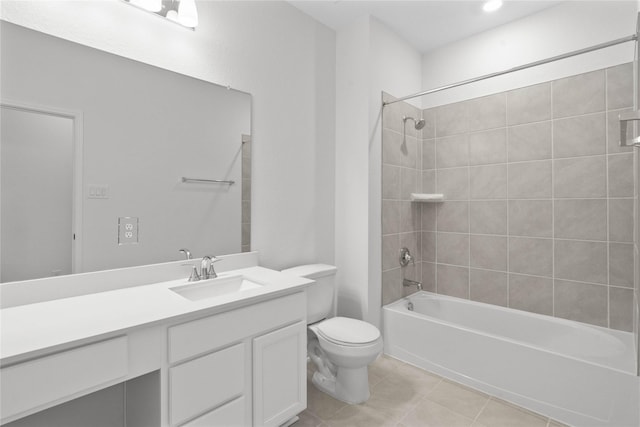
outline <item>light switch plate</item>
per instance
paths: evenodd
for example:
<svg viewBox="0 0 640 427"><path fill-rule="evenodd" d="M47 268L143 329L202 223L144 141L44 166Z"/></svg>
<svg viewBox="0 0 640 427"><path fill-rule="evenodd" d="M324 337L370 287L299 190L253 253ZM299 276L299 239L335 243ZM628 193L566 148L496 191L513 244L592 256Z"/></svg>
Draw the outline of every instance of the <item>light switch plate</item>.
<svg viewBox="0 0 640 427"><path fill-rule="evenodd" d="M93 184L88 186L88 199L109 199L109 185L93 185Z"/></svg>
<svg viewBox="0 0 640 427"><path fill-rule="evenodd" d="M131 244L137 244L139 241L138 237L139 223L139 217L118 217L118 245Z"/></svg>

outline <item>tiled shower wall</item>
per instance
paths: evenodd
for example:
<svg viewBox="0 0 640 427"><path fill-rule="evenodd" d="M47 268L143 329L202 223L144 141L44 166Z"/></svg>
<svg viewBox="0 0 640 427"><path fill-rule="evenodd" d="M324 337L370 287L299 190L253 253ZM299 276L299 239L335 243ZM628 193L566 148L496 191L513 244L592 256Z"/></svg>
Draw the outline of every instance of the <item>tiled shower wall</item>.
<svg viewBox="0 0 640 427"><path fill-rule="evenodd" d="M401 102L385 108L383 116L383 222L383 303L389 302L403 295L402 277L421 280L425 289L444 294L629 331L633 330L633 150L618 147L618 114L632 107L632 64L624 65L422 111ZM409 202L410 192L444 193L446 201L435 204ZM427 125L418 133L408 121L406 142L402 135L402 115L423 116ZM414 254L416 266L399 268L398 250L405 245Z"/></svg>

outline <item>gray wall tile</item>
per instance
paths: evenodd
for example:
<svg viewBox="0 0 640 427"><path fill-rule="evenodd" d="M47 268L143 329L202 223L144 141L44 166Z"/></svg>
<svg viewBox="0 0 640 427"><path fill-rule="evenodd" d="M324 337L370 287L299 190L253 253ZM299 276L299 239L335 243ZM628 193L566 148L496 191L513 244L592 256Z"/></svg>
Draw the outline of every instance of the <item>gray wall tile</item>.
<svg viewBox="0 0 640 427"><path fill-rule="evenodd" d="M610 306L609 311L609 315L610 327L616 329L631 332L633 329L633 290L629 289L610 287L609 290L609 302Z"/></svg>
<svg viewBox="0 0 640 427"><path fill-rule="evenodd" d="M471 201L469 205L469 214L470 232L480 234L489 234L506 235L507 231L507 201Z"/></svg>
<svg viewBox="0 0 640 427"><path fill-rule="evenodd" d="M469 196L469 168L463 167L464 168L441 169L437 170L437 179L436 192L444 194L445 200L468 200Z"/></svg>
<svg viewBox="0 0 640 427"><path fill-rule="evenodd" d="M424 203L421 207L421 230L428 231L436 231L436 226L437 208L438 204L434 203Z"/></svg>
<svg viewBox="0 0 640 427"><path fill-rule="evenodd" d="M435 140L436 152L436 168L444 168L464 166L468 166L468 138L467 134L462 134L444 138L439 138Z"/></svg>
<svg viewBox="0 0 640 427"><path fill-rule="evenodd" d="M605 110L605 75L604 70L596 71L556 80L552 84L553 113L556 118L583 114Z"/></svg>
<svg viewBox="0 0 640 427"><path fill-rule="evenodd" d="M517 237L509 237L509 271L517 273L528 274L542 276L551 276L553 271L552 257L553 249L553 239L548 239Z"/></svg>
<svg viewBox="0 0 640 427"><path fill-rule="evenodd" d="M427 262L436 262L436 232L422 232L421 243L422 248L421 259Z"/></svg>
<svg viewBox="0 0 640 427"><path fill-rule="evenodd" d="M633 244L629 243L609 243L609 284L612 285L624 287L633 288L634 265L633 252Z"/></svg>
<svg viewBox="0 0 640 427"><path fill-rule="evenodd" d="M400 165L409 168L414 168L418 167L418 141L416 137L406 136L403 142L400 146L399 149Z"/></svg>
<svg viewBox="0 0 640 427"><path fill-rule="evenodd" d="M507 132L506 128L497 129L469 134L469 165L481 165L488 164L503 163L507 161Z"/></svg>
<svg viewBox="0 0 640 427"><path fill-rule="evenodd" d="M431 292L437 292L436 285L436 264L429 262L421 262L422 270L422 278L423 290Z"/></svg>
<svg viewBox="0 0 640 427"><path fill-rule="evenodd" d="M382 199L399 199L400 195L400 167L384 164L382 166Z"/></svg>
<svg viewBox="0 0 640 427"><path fill-rule="evenodd" d="M470 299L472 300L506 307L508 304L508 290L507 273L494 271L482 270L470 268Z"/></svg>
<svg viewBox="0 0 640 427"><path fill-rule="evenodd" d="M391 234L399 232L400 224L400 202L396 201L388 200L382 200L382 234Z"/></svg>
<svg viewBox="0 0 640 427"><path fill-rule="evenodd" d="M463 133L468 131L468 104L466 101L447 105L436 108L436 136L439 137Z"/></svg>
<svg viewBox="0 0 640 427"><path fill-rule="evenodd" d="M555 240L554 256L555 260L555 278L597 283L607 284L608 277L607 270L607 242L593 242L570 240Z"/></svg>
<svg viewBox="0 0 640 427"><path fill-rule="evenodd" d="M402 298L402 277L400 268L395 269L382 272L382 304L385 305Z"/></svg>
<svg viewBox="0 0 640 427"><path fill-rule="evenodd" d="M554 160L554 196L558 198L593 198L606 197L606 173L605 156L588 157Z"/></svg>
<svg viewBox="0 0 640 427"><path fill-rule="evenodd" d="M552 156L552 122L549 121L535 123L522 125L508 128L508 161L513 162L550 159Z"/></svg>
<svg viewBox="0 0 640 427"><path fill-rule="evenodd" d="M437 267L437 292L441 294L462 298L468 299L469 295L469 268L465 267L461 267L438 264Z"/></svg>
<svg viewBox="0 0 640 427"><path fill-rule="evenodd" d="M400 233L407 232L412 232L420 229L421 221L421 206L419 203L415 203L407 201L401 201L398 206L400 216L399 231ZM384 210L383 213L384 216Z"/></svg>
<svg viewBox="0 0 640 427"><path fill-rule="evenodd" d="M474 99L467 101L468 105L468 131L474 131L504 127L506 124L506 93L499 93Z"/></svg>
<svg viewBox="0 0 640 427"><path fill-rule="evenodd" d="M569 239L598 240L607 240L607 199L579 199L571 200L567 199L565 200L556 200L554 206L554 230L556 238Z"/></svg>
<svg viewBox="0 0 640 427"><path fill-rule="evenodd" d="M530 276L515 274L509 274L509 307L536 313L548 315L553 315L553 281L549 278Z"/></svg>
<svg viewBox="0 0 640 427"><path fill-rule="evenodd" d="M400 181L400 200L410 200L410 194L418 192L419 187L419 183L418 179L419 175L417 169L407 168L401 168Z"/></svg>
<svg viewBox="0 0 640 427"><path fill-rule="evenodd" d="M627 63L621 65L609 68L606 71L607 87L607 109L616 109L628 107L632 107L633 103L633 63Z"/></svg>
<svg viewBox="0 0 640 427"><path fill-rule="evenodd" d="M418 133L409 122L406 142L402 137L402 115L421 116L415 107L401 103L383 114L383 269L383 300L415 292L413 288L401 288L402 276L422 280L424 288L451 295L553 315L555 278L558 288L559 315L625 330L633 329L635 322L627 309L633 291L634 253L640 254L630 241L633 230L633 150L618 146L618 113L630 110L631 64L621 66L423 111L425 128ZM424 204L405 201L416 187L419 192L444 192L447 199L444 203ZM395 251L403 244L415 249L416 264L404 269L398 269ZM392 290L387 289L391 274L395 275ZM602 311L603 299L610 312ZM588 289L578 295L575 289Z"/></svg>
<svg viewBox="0 0 640 427"><path fill-rule="evenodd" d="M425 122L425 124L421 132L422 134L422 138L426 139L430 139L435 138L436 113L435 108L423 110L421 114L422 118Z"/></svg>
<svg viewBox="0 0 640 427"><path fill-rule="evenodd" d="M554 120L553 125L553 153L555 158L573 157L591 155L604 154L606 149L606 137L605 114L602 112L598 113Z"/></svg>
<svg viewBox="0 0 640 427"><path fill-rule="evenodd" d="M447 264L462 266L469 266L469 234L447 233L438 232L437 235L437 262Z"/></svg>
<svg viewBox="0 0 640 427"><path fill-rule="evenodd" d="M504 199L507 195L507 164L496 165L478 166L469 168L470 182L470 199Z"/></svg>
<svg viewBox="0 0 640 427"><path fill-rule="evenodd" d="M403 143L402 134L401 134L389 129L383 129L382 132L382 162L388 164L397 166L401 166L403 161L401 151Z"/></svg>
<svg viewBox="0 0 640 427"><path fill-rule="evenodd" d="M435 193L436 189L436 169L426 170L422 172L422 178L421 182L420 191L424 193Z"/></svg>
<svg viewBox="0 0 640 427"><path fill-rule="evenodd" d="M435 168L436 157L435 146L435 139L423 139L422 142L423 146L422 157L422 169L426 170Z"/></svg>
<svg viewBox="0 0 640 427"><path fill-rule="evenodd" d="M518 163L513 163L509 164L508 177L508 197L520 199L534 199L551 198L552 168L552 163L550 160L542 161Z"/></svg>
<svg viewBox="0 0 640 427"><path fill-rule="evenodd" d="M464 233L468 232L468 224L469 202L455 201L446 201L437 205L437 231L460 232Z"/></svg>
<svg viewBox="0 0 640 427"><path fill-rule="evenodd" d="M507 237L499 236L470 235L470 266L479 268L503 271L507 271Z"/></svg>
<svg viewBox="0 0 640 427"><path fill-rule="evenodd" d="M633 242L633 199L609 199L609 240L617 242Z"/></svg>
<svg viewBox="0 0 640 427"><path fill-rule="evenodd" d="M633 197L633 153L626 153L624 154L608 155L609 197Z"/></svg>
<svg viewBox="0 0 640 427"><path fill-rule="evenodd" d="M543 83L514 90L507 92L507 102L508 108L507 113L509 125L513 125L548 120L551 118L551 83Z"/></svg>
<svg viewBox="0 0 640 427"><path fill-rule="evenodd" d="M400 251L399 234L392 234L390 235L384 235L382 238L382 267L383 271L388 270L399 267L399 249Z"/></svg>
<svg viewBox="0 0 640 427"><path fill-rule="evenodd" d="M552 237L552 200L509 200L509 234L513 236L544 237Z"/></svg>
<svg viewBox="0 0 640 427"><path fill-rule="evenodd" d="M556 316L568 319L606 327L608 325L607 306L607 288L606 286L560 280L555 280L554 285L554 307Z"/></svg>

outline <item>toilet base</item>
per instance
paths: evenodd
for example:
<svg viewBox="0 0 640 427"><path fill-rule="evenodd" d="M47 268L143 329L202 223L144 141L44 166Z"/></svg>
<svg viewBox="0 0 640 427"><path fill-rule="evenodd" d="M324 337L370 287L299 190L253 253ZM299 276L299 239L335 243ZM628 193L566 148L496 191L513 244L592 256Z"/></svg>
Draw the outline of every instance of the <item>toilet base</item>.
<svg viewBox="0 0 640 427"><path fill-rule="evenodd" d="M363 403L369 399L370 395L368 380L368 373L367 366L357 368L350 368L338 367L336 376L327 376L318 371L315 372L312 379L312 383L320 390L341 401L351 404L358 404Z"/></svg>

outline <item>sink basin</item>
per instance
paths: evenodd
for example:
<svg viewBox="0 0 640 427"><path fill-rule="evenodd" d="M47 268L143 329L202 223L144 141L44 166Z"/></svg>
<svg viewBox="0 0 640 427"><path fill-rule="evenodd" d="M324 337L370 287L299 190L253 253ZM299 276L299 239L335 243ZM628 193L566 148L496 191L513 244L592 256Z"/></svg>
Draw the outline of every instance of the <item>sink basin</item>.
<svg viewBox="0 0 640 427"><path fill-rule="evenodd" d="M259 288L264 286L260 284L247 279L242 276L231 276L229 277L222 277L196 282L181 286L170 288L169 289L187 299L194 301L226 295L251 289Z"/></svg>

